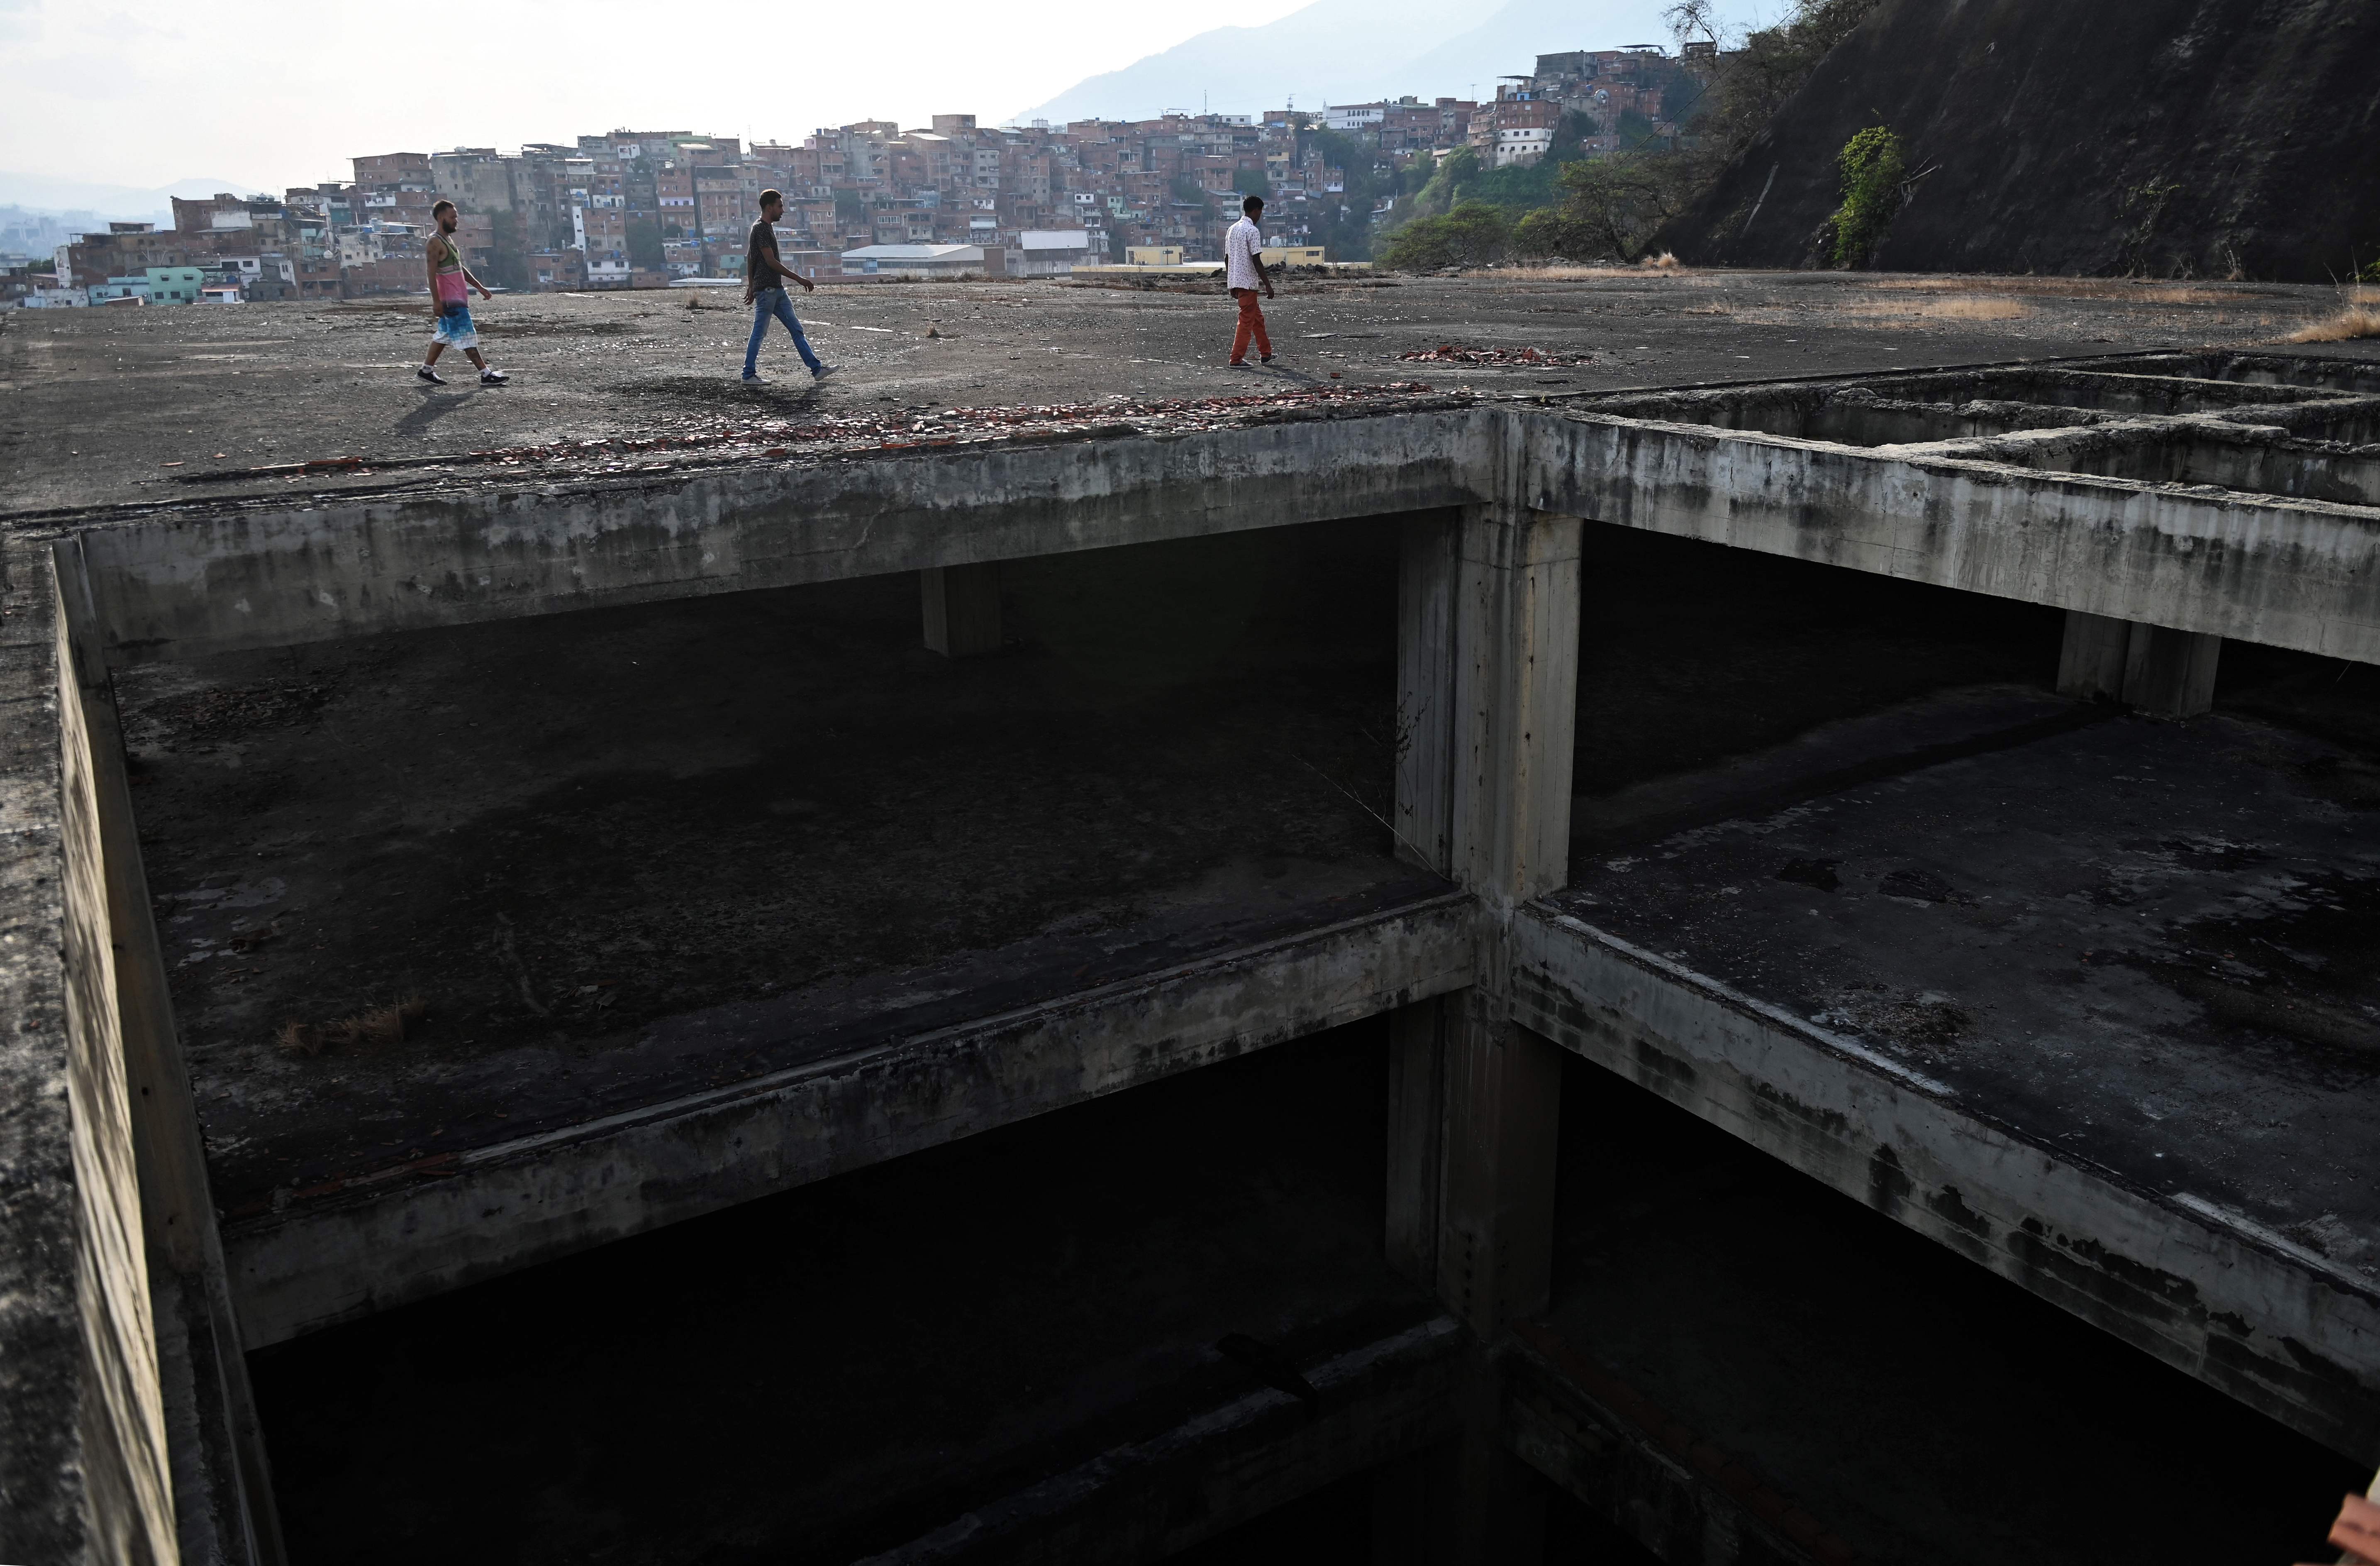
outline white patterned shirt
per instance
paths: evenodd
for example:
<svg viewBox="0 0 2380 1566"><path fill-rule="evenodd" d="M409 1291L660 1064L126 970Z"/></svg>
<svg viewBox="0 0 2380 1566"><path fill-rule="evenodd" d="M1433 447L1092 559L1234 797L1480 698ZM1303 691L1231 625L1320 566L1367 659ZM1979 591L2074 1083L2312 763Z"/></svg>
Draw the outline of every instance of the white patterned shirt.
<svg viewBox="0 0 2380 1566"><path fill-rule="evenodd" d="M1258 226L1244 215L1226 233L1227 289L1259 289L1264 286L1258 254L1263 245Z"/></svg>

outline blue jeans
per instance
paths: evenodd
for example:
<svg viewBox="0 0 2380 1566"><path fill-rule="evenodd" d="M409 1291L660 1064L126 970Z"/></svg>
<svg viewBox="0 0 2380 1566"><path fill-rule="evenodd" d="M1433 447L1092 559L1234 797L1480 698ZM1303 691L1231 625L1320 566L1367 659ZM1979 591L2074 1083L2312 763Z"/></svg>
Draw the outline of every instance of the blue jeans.
<svg viewBox="0 0 2380 1566"><path fill-rule="evenodd" d="M786 290L779 286L759 290L755 299L755 313L743 373L748 378L758 374L758 358L771 316L783 321L806 365L815 373L820 367L820 362L808 344L792 308Z"/></svg>

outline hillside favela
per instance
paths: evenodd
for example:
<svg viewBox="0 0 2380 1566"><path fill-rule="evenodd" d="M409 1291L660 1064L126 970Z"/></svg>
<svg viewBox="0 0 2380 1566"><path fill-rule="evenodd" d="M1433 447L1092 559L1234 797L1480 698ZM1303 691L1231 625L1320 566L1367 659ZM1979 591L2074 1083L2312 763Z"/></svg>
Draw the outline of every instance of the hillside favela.
<svg viewBox="0 0 2380 1566"><path fill-rule="evenodd" d="M338 300L420 291L432 202L450 198L459 210L458 247L477 275L519 292L661 288L683 281L741 276L747 232L763 189L783 192L780 254L814 278L1067 276L1080 263L1220 262L1222 235L1247 193L1265 196L1264 244L1282 260L1368 261L1376 237L1458 151L1457 170L1502 171L1681 143L1678 121L1709 84L1717 46L1706 43L1678 59L1658 45L1543 55L1486 102L1416 98L1257 114L1169 114L1156 118L990 127L971 114L934 114L929 129L868 119L777 143L682 131L613 131L565 142L356 155L352 178L267 193L172 199L171 223L121 221L58 236L50 254L7 258L9 300L28 306ZM18 247L52 237L20 219L0 239Z"/></svg>
<svg viewBox="0 0 2380 1566"><path fill-rule="evenodd" d="M1318 0L1245 16L1096 6L700 15L487 0L460 14L0 0L0 1548L15 1566L2380 1566L2380 9L2362 0Z"/></svg>

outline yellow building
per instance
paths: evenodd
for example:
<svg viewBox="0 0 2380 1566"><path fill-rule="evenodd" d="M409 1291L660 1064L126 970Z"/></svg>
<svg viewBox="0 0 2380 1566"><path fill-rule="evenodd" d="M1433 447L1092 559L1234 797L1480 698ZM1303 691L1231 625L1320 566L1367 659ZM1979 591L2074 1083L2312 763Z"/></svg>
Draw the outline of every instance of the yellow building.
<svg viewBox="0 0 2380 1566"><path fill-rule="evenodd" d="M1296 247L1265 247L1259 252L1262 263L1268 266L1283 265L1322 265L1326 259L1325 246L1300 246Z"/></svg>
<svg viewBox="0 0 2380 1566"><path fill-rule="evenodd" d="M1126 264L1137 266L1171 266L1183 264L1184 250L1179 246L1134 246L1126 249Z"/></svg>

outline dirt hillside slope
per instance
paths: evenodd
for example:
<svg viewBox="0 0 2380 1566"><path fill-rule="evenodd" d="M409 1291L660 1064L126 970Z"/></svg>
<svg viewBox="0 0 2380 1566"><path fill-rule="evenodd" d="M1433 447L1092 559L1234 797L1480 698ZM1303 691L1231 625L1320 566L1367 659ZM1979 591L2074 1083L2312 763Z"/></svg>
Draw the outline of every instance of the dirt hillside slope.
<svg viewBox="0 0 2380 1566"><path fill-rule="evenodd" d="M1927 170L1871 263L1883 269L2261 277L2318 282L2380 257L2380 3L2350 0L1882 0L1752 145L1658 239L1692 263L1784 266L1823 264L1823 223L1840 201L1834 154L1859 128L1882 122L1903 136L1912 175Z"/></svg>

